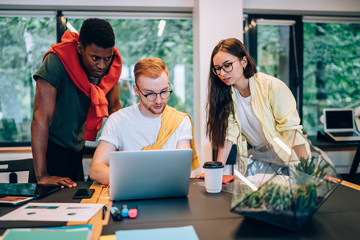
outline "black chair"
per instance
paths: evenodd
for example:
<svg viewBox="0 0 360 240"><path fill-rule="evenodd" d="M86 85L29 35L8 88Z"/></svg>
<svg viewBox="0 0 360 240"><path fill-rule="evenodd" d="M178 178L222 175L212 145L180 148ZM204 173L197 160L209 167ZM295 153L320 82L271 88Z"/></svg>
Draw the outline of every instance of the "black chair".
<svg viewBox="0 0 360 240"><path fill-rule="evenodd" d="M234 165L236 164L237 150L237 146L234 144L233 144L227 160L226 163L226 165L232 165L231 172L232 176L234 173ZM216 161L217 157L218 151L217 149L213 149L213 161Z"/></svg>
<svg viewBox="0 0 360 240"><path fill-rule="evenodd" d="M29 176L27 180L27 182L36 182L36 180L33 165L33 159L29 158L31 159L10 160L0 160L0 173L9 173L9 183L18 183L18 172L23 171L27 171L29 172Z"/></svg>

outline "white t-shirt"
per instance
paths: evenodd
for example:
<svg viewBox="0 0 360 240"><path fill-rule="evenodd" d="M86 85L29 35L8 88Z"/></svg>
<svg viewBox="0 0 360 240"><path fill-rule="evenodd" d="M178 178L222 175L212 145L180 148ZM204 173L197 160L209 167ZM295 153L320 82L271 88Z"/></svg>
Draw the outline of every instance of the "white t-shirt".
<svg viewBox="0 0 360 240"><path fill-rule="evenodd" d="M266 139L260 122L256 116L252 108L251 103L251 95L245 98L241 96L238 90L235 89L237 110L241 126L242 132L245 136L247 140L252 146L257 147L263 146L268 143Z"/></svg>
<svg viewBox="0 0 360 240"><path fill-rule="evenodd" d="M120 110L110 115L105 124L99 141L105 141L115 146L119 151L136 150L140 150L147 146L155 144L157 139L161 124L161 119L162 115L154 118L149 118L142 115L137 104ZM183 140L192 140L192 126L189 117L186 116L169 139L164 145L162 149L176 149L177 143Z"/></svg>

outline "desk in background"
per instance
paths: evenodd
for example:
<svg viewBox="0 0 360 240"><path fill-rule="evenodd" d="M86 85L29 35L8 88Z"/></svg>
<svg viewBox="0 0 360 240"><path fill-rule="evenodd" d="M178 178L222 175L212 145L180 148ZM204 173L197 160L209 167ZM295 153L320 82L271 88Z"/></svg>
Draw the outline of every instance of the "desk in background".
<svg viewBox="0 0 360 240"><path fill-rule="evenodd" d="M345 180L352 182L353 182L355 176L358 168L359 167L360 157L360 141L358 141L336 142L330 139L323 133L319 132L316 136L308 136L308 138L314 145L318 147L324 151L329 150L355 150L355 154L353 159L349 173L349 175Z"/></svg>

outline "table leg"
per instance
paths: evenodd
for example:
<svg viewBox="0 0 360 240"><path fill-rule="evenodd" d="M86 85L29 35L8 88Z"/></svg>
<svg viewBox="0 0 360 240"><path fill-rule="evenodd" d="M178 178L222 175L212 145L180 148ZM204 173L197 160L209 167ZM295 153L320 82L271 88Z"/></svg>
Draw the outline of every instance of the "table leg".
<svg viewBox="0 0 360 240"><path fill-rule="evenodd" d="M352 182L353 181L359 165L360 159L360 143L357 147L357 149L353 160L349 174L348 181Z"/></svg>

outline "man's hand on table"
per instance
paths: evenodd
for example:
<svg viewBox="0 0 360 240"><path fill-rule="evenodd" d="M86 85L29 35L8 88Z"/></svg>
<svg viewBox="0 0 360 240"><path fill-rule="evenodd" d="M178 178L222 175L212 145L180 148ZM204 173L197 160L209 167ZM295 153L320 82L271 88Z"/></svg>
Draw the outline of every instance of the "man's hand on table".
<svg viewBox="0 0 360 240"><path fill-rule="evenodd" d="M78 185L73 181L70 178L66 177L51 176L47 175L49 176L45 176L39 180L38 179L38 184L46 184L55 185L59 185L62 187L60 188L66 187L70 188L75 187Z"/></svg>

